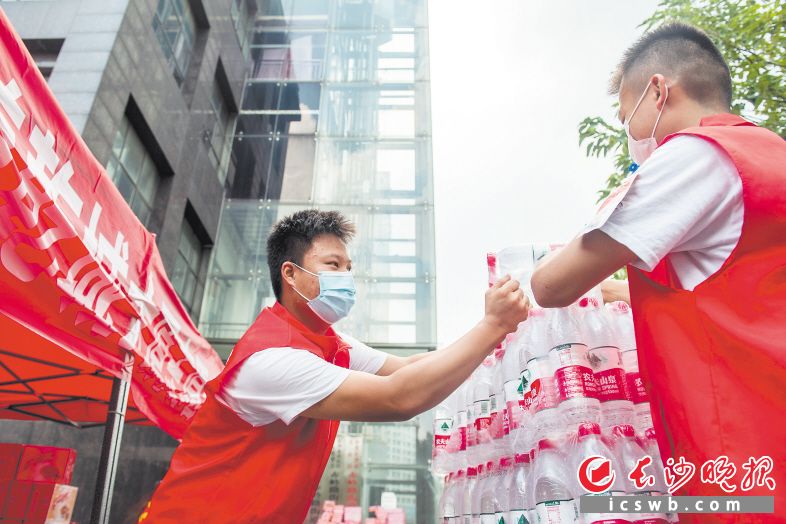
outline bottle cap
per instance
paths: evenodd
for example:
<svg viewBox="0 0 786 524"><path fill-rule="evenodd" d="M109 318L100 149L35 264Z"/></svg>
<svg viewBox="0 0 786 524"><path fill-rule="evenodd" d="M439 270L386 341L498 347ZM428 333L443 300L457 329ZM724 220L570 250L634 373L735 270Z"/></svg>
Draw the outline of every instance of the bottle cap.
<svg viewBox="0 0 786 524"><path fill-rule="evenodd" d="M594 297L583 297L579 302L579 307L584 308L598 308L599 306L598 300Z"/></svg>
<svg viewBox="0 0 786 524"><path fill-rule="evenodd" d="M580 439L589 435L600 435L601 432L599 424L595 423L587 422L579 424L577 431L579 440Z"/></svg>
<svg viewBox="0 0 786 524"><path fill-rule="evenodd" d="M612 435L619 437L635 437L635 431L632 425L626 424L617 425L612 428Z"/></svg>
<svg viewBox="0 0 786 524"><path fill-rule="evenodd" d="M476 468L472 467L468 467L467 470L467 476L469 477L473 477L477 476L477 472Z"/></svg>
<svg viewBox="0 0 786 524"><path fill-rule="evenodd" d="M529 453L525 453L523 454L516 454L515 457L515 463L518 464L526 463L530 463L530 457Z"/></svg>
<svg viewBox="0 0 786 524"><path fill-rule="evenodd" d="M557 449L557 445L556 444L553 440L549 439L541 439L538 443L538 451L550 450Z"/></svg>

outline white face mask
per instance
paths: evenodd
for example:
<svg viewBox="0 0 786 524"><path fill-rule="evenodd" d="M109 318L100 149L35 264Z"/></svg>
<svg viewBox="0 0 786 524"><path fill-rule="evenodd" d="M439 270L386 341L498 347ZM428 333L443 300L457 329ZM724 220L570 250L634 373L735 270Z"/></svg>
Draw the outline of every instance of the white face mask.
<svg viewBox="0 0 786 524"><path fill-rule="evenodd" d="M657 141L654 136L668 97L668 87L664 85L665 93L665 99L657 118L650 137L637 140L632 137L629 128L629 123L643 100L651 84L648 83L633 110L623 125L627 136L629 152L634 162L639 165L648 159L658 146Z"/></svg>

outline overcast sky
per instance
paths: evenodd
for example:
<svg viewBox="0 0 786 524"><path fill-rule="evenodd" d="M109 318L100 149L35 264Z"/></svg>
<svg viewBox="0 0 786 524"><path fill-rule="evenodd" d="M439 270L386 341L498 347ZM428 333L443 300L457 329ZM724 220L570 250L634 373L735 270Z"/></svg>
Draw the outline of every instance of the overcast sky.
<svg viewBox="0 0 786 524"><path fill-rule="evenodd" d="M637 26L656 8L657 0L489 0L482 2L462 0L430 0L429 5L437 251L438 337L441 346L454 340L480 319L483 312L483 292L487 285L485 252L532 241L562 242L571 238L593 213L598 191L612 168L611 160L586 159L578 144L577 124L584 116L597 115L613 118L612 98L606 95L608 78L624 49L642 32Z"/></svg>

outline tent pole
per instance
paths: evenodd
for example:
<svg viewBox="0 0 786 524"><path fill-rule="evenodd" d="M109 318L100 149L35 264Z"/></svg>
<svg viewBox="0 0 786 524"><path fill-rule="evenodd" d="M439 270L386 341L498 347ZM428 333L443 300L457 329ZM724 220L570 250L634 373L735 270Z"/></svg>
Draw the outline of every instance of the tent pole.
<svg viewBox="0 0 786 524"><path fill-rule="evenodd" d="M127 353L122 378L113 378L111 395L109 403L96 485L94 501L91 513L91 524L108 524L120 449L130 387L131 373L133 366L133 354Z"/></svg>

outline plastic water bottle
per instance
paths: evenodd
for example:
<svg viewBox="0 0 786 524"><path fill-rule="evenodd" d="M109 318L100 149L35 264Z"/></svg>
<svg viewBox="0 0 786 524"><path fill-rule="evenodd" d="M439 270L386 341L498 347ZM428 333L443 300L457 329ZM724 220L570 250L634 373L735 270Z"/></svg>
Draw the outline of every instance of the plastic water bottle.
<svg viewBox="0 0 786 524"><path fill-rule="evenodd" d="M522 376L522 383L527 384L524 401L530 415L530 423L526 431L519 432L527 437L518 445L518 449L532 449L538 440L546 438L558 439L562 436L565 425L564 418L558 407L558 397L550 360L548 356L532 358L528 363L526 371Z"/></svg>
<svg viewBox="0 0 786 524"><path fill-rule="evenodd" d="M610 429L613 425L628 424L633 422L633 404L629 398L625 381L625 373L622 366L618 342L619 337L611 318L595 297L585 297L579 301L578 306L582 314L581 321L589 348L588 359L594 373L601 413L600 422L603 429Z"/></svg>
<svg viewBox="0 0 786 524"><path fill-rule="evenodd" d="M439 514L442 518L443 524L454 524L457 516L454 502L455 492L455 482L456 478L454 473L450 473L446 477L443 488L443 492L439 502Z"/></svg>
<svg viewBox="0 0 786 524"><path fill-rule="evenodd" d="M527 477L527 490L526 497L530 523L534 524L538 524L534 486L534 469L536 450L534 446L526 454L529 458L529 469ZM537 447L537 441L533 444Z"/></svg>
<svg viewBox="0 0 786 524"><path fill-rule="evenodd" d="M533 244L524 244L522 245L509 247L499 251L496 256L497 268L497 274L501 276L506 274L510 274L512 278L520 281L522 288L531 300L535 300L530 285L531 278L535 264Z"/></svg>
<svg viewBox="0 0 786 524"><path fill-rule="evenodd" d="M473 506L472 502L477 482L477 471L476 467L468 467L466 471L466 482L464 487L463 508L462 512L463 514L463 524L474 524L473 517Z"/></svg>
<svg viewBox="0 0 786 524"><path fill-rule="evenodd" d="M522 338L527 336L529 320L519 324L519 329L514 333L510 335L501 364L503 380L504 397L508 422L508 434L505 438L505 453L512 452L520 428L526 424L523 406L523 393L521 387L519 368Z"/></svg>
<svg viewBox="0 0 786 524"><path fill-rule="evenodd" d="M612 323L617 335L617 345L621 351L636 349L635 331L631 307L626 303L621 301L617 301L606 304L606 309L609 314Z"/></svg>
<svg viewBox="0 0 786 524"><path fill-rule="evenodd" d="M435 472L443 474L449 472L452 468L448 451L448 445L452 432L452 428L454 420L453 415L456 405L457 392L456 391L435 407L433 431L432 466Z"/></svg>
<svg viewBox="0 0 786 524"><path fill-rule="evenodd" d="M497 524L496 515L501 512L501 508L500 493L496 490L499 477L499 472L494 461L488 461L485 466L485 476L482 482L479 483L480 501L480 524Z"/></svg>
<svg viewBox="0 0 786 524"><path fill-rule="evenodd" d="M530 483L531 477L529 453L515 454L515 463L512 474L512 481L509 485L508 499L510 504L509 519L507 522L514 524L534 524L532 517L533 508L530 502Z"/></svg>
<svg viewBox="0 0 786 524"><path fill-rule="evenodd" d="M503 455L509 452L508 436L510 431L509 422L509 416L505 400L504 385L504 370L503 365L505 356L508 350L507 345L502 355L502 360L496 360L492 370L492 386L490 400L490 423L489 430L492 441L487 456L487 460L494 460Z"/></svg>
<svg viewBox="0 0 786 524"><path fill-rule="evenodd" d="M668 495L668 490L665 481L663 462L658 447L655 430L650 428L638 440L647 455L652 458L652 463L650 471L655 478L655 483L650 489L650 495ZM666 513L668 522L673 523L679 522L678 514L674 513Z"/></svg>
<svg viewBox="0 0 786 524"><path fill-rule="evenodd" d="M492 439L489 429L491 420L490 401L492 386L492 368L495 358L491 356L486 358L473 375L472 390L472 427L469 431L472 435L468 443L468 451L470 463L483 463L488 457Z"/></svg>
<svg viewBox="0 0 786 524"><path fill-rule="evenodd" d="M511 500L510 496L514 470L513 468L514 462L514 457L510 456L505 456L500 458L497 470L498 471L496 484L493 488L498 495L498 508L495 514L495 523L510 524Z"/></svg>
<svg viewBox="0 0 786 524"><path fill-rule="evenodd" d="M569 457L568 464L570 473L577 472L582 461L591 456L601 456L611 461L611 469L614 473L614 483L603 495L620 496L626 494L625 478L628 473L621 469L615 454L607 445L601 435L601 429L598 423L582 423L578 427L569 446ZM578 484L574 487L581 496L585 493ZM577 475L572 475L573 479L577 480Z"/></svg>
<svg viewBox="0 0 786 524"><path fill-rule="evenodd" d="M621 353L622 364L625 371L626 381L628 392L634 407L634 427L637 433L643 434L649 429L653 427L651 409L648 394L644 386L639 369L637 349L629 349Z"/></svg>
<svg viewBox="0 0 786 524"><path fill-rule="evenodd" d="M635 438L635 432L632 425L621 425L612 428L612 443L613 450L618 458L622 470L628 472L633 471L640 460L644 458L647 454ZM668 516L664 513L643 513L639 514L629 514L628 518L635 524L651 524L668 522ZM626 494L634 496L660 494L654 491L654 487L639 488L626 475L624 480Z"/></svg>
<svg viewBox="0 0 786 524"><path fill-rule="evenodd" d="M550 318L546 337L551 348L549 353L559 397L559 408L569 425L575 427L581 422L600 422L600 405L593 371L589 362L587 345L580 341L585 337L579 327L573 308L562 308L555 311Z"/></svg>
<svg viewBox="0 0 786 524"><path fill-rule="evenodd" d="M599 425L594 423L581 423L578 428L569 445L570 449L568 453L568 466L569 472L573 473L574 488L577 498L584 495L601 496L625 496L625 487L623 476L624 472L620 469L616 456L603 440L601 436L601 429ZM578 482L577 473L582 462L591 456L599 456L608 459L611 463L611 470L614 474L614 480L612 486L605 492L598 494L588 494ZM584 524L621 524L627 522L625 515L608 513L596 514L582 514Z"/></svg>
<svg viewBox="0 0 786 524"><path fill-rule="evenodd" d="M464 516L466 500L467 486L467 481L466 470L462 469L456 472L451 488L452 492L451 500L453 504L453 516L450 524L464 524L465 521Z"/></svg>
<svg viewBox="0 0 786 524"><path fill-rule="evenodd" d="M548 439L542 439L538 443L534 464L533 483L535 510L539 524L572 524L578 522L579 518L578 508L570 485L572 477L565 463L565 458L559 450L555 441Z"/></svg>
<svg viewBox="0 0 786 524"><path fill-rule="evenodd" d="M473 522L473 524L480 524L481 520L481 498L488 477L488 473L485 467L485 464L480 464L476 467L477 475L477 479L471 494L471 507Z"/></svg>
<svg viewBox="0 0 786 524"><path fill-rule="evenodd" d="M451 433L446 448L448 455L451 468L455 470L463 469L467 467L466 452L468 419L466 407L466 399L467 383L465 382L455 391L453 396Z"/></svg>

